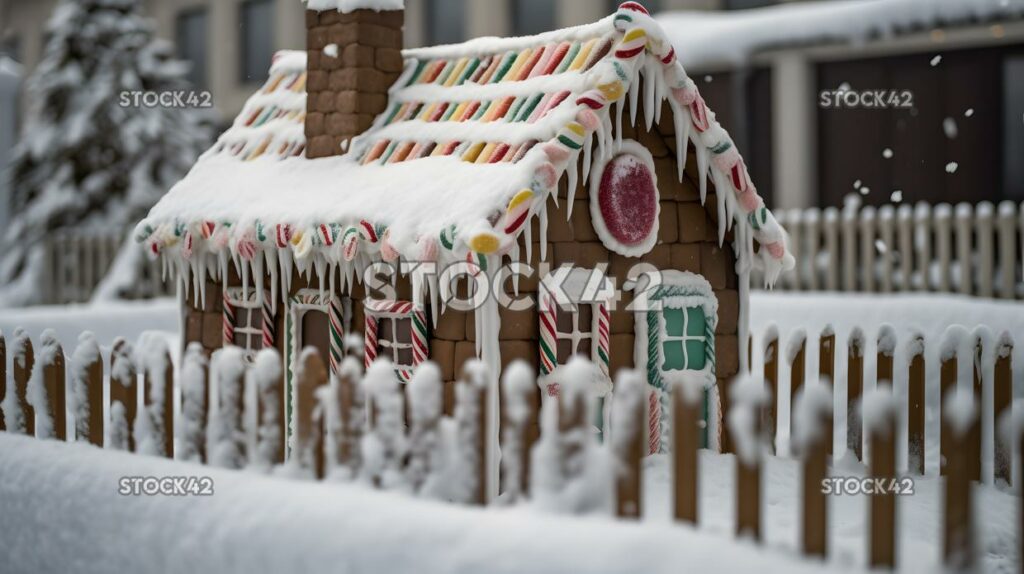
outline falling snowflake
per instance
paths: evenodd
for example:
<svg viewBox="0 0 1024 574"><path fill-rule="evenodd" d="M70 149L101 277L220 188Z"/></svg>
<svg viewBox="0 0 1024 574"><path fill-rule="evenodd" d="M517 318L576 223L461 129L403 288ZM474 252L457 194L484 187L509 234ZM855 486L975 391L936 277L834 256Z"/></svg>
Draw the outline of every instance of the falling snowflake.
<svg viewBox="0 0 1024 574"><path fill-rule="evenodd" d="M884 254L888 252L888 246L880 239L876 239L874 244L876 249L880 254Z"/></svg>
<svg viewBox="0 0 1024 574"><path fill-rule="evenodd" d="M854 189L860 189L861 185L861 180L857 179L853 184Z"/></svg>
<svg viewBox="0 0 1024 574"><path fill-rule="evenodd" d="M892 150L889 148L885 148L882 153L882 156L886 159L891 159L894 155Z"/></svg>
<svg viewBox="0 0 1024 574"><path fill-rule="evenodd" d="M958 135L958 127L956 121L951 117L946 117L943 121L943 130L945 134L948 139L955 139Z"/></svg>
<svg viewBox="0 0 1024 574"><path fill-rule="evenodd" d="M860 194L866 196L870 191L870 189L866 186L864 186L860 188Z"/></svg>
<svg viewBox="0 0 1024 574"><path fill-rule="evenodd" d="M935 55L930 61L930 65L933 67L937 66L941 61L943 56L939 55Z"/></svg>
<svg viewBox="0 0 1024 574"><path fill-rule="evenodd" d="M945 169L947 173L952 174L956 172L958 168L958 163L956 162L950 162L946 164Z"/></svg>
<svg viewBox="0 0 1024 574"><path fill-rule="evenodd" d="M901 190L894 190L891 195L890 198L893 203L898 203L902 202L903 196Z"/></svg>
<svg viewBox="0 0 1024 574"><path fill-rule="evenodd" d="M705 75L704 77L704 81L707 83L711 83L713 79L714 78L710 75Z"/></svg>
<svg viewBox="0 0 1024 574"><path fill-rule="evenodd" d="M965 117L972 117L974 113L974 109L973 108L969 108L964 112Z"/></svg>
<svg viewBox="0 0 1024 574"><path fill-rule="evenodd" d="M837 90L841 92L846 92L850 90L851 88L850 84L847 82L843 82L838 86Z"/></svg>

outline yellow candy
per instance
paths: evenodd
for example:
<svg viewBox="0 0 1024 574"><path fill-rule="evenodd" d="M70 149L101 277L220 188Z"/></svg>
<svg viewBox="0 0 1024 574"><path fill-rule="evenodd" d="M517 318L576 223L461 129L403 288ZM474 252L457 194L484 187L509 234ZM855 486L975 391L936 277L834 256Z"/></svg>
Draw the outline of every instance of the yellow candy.
<svg viewBox="0 0 1024 574"><path fill-rule="evenodd" d="M620 99L624 93L624 87L621 81L617 81L599 85L598 89L604 96L607 101L611 102Z"/></svg>
<svg viewBox="0 0 1024 574"><path fill-rule="evenodd" d="M487 255L496 252L500 246L500 240L495 234L484 232L473 237L469 242L469 247L475 252Z"/></svg>
<svg viewBox="0 0 1024 574"><path fill-rule="evenodd" d="M512 211L517 207L525 202L529 201L533 196L533 192L529 189L523 189L514 196L509 203L507 209L508 211Z"/></svg>

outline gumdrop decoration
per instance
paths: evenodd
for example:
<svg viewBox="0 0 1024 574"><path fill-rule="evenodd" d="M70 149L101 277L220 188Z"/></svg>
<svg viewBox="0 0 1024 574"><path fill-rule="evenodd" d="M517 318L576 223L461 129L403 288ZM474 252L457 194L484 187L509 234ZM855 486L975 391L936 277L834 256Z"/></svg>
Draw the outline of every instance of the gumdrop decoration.
<svg viewBox="0 0 1024 574"><path fill-rule="evenodd" d="M651 155L644 147L634 141L624 141L619 153L615 154L602 166L597 166L597 172L591 181L591 213L594 225L599 237L607 248L621 255L635 257L649 252L656 243L660 208L656 176Z"/></svg>

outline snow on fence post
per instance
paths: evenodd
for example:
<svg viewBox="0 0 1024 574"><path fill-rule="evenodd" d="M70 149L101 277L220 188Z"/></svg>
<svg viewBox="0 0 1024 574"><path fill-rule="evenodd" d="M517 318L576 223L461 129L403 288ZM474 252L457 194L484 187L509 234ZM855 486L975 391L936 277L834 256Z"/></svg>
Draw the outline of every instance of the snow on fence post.
<svg viewBox="0 0 1024 574"><path fill-rule="evenodd" d="M806 376L806 331L803 329L797 329L792 333L786 350L787 356L787 361L790 365L790 393L789 400L790 412L792 412L792 407L796 394L803 386ZM793 429L793 420L790 416L790 437L792 437Z"/></svg>
<svg viewBox="0 0 1024 574"><path fill-rule="evenodd" d="M872 479L884 481L887 486L896 480L896 447L897 411L896 400L889 385L882 385L880 380L879 385L865 397L863 411L870 456L869 474ZM870 496L869 541L869 566L873 568L882 567L895 568L896 560L896 504L895 493L889 488L882 492L873 491Z"/></svg>
<svg viewBox="0 0 1024 574"><path fill-rule="evenodd" d="M914 235L915 255L918 263L917 270L920 280L919 289L926 292L932 290L931 279L932 253L932 207L924 201L919 201L914 208Z"/></svg>
<svg viewBox="0 0 1024 574"><path fill-rule="evenodd" d="M440 368L432 362L424 362L417 366L411 380L406 386L406 393L409 404L409 432L408 449L409 455L405 470L407 483L413 492L420 492L430 478L437 476L440 469L442 456L440 448L441 440L440 422L442 414L443 393Z"/></svg>
<svg viewBox="0 0 1024 574"><path fill-rule="evenodd" d="M1013 340L1009 332L1004 331L999 337L996 349L993 382L993 421L998 423L1011 415L1012 393L1012 362ZM996 480L1003 479L1008 485L1012 479L1012 447L1004 433L994 432L994 451L993 455L994 475Z"/></svg>
<svg viewBox="0 0 1024 574"><path fill-rule="evenodd" d="M859 200L847 202L842 211L842 255L841 259L843 268L843 292L855 292L857 288L857 277L856 272L858 268L857 260L857 219Z"/></svg>
<svg viewBox="0 0 1024 574"><path fill-rule="evenodd" d="M942 203L934 207L933 212L937 262L938 262L938 279L935 289L940 292L951 292L951 285L952 233L952 207L946 203ZM923 269L925 282L928 283L931 273L930 265L925 261Z"/></svg>
<svg viewBox="0 0 1024 574"><path fill-rule="evenodd" d="M71 390L74 403L73 411L75 415L75 441L87 441L102 448L104 433L103 400L104 387L102 355L92 332L85 331L79 337L79 342L70 359Z"/></svg>
<svg viewBox="0 0 1024 574"><path fill-rule="evenodd" d="M349 481L358 476L362 462L360 446L366 425L366 416L362 378L362 363L353 356L348 356L342 362L337 373L335 393L339 427L335 447L335 463L344 476L338 476Z"/></svg>
<svg viewBox="0 0 1024 574"><path fill-rule="evenodd" d="M736 533L738 537L748 536L758 541L762 540L761 515L761 471L764 439L759 415L766 398L766 393L762 382L752 377L737 379L731 386L733 405L728 414L728 424L736 445Z"/></svg>
<svg viewBox="0 0 1024 574"><path fill-rule="evenodd" d="M372 424L362 443L363 465L363 478L376 487L390 489L399 487L403 481L402 461L406 453L406 440L404 428L404 398L392 363L385 358L377 358L367 370L364 380L372 411ZM317 356L317 363L322 369L322 364Z"/></svg>
<svg viewBox="0 0 1024 574"><path fill-rule="evenodd" d="M847 450L853 452L857 460L863 461L863 442L860 405L863 393L864 367L864 352L865 340L863 332L859 327L855 327L850 334L848 342L847 388L846 407L847 416L846 433L846 440Z"/></svg>
<svg viewBox="0 0 1024 574"><path fill-rule="evenodd" d="M131 344L119 337L115 340L111 354L111 367L109 395L109 409L110 419L107 431L106 445L117 450L135 451L134 429L138 405L138 386L136 366L132 357L133 351Z"/></svg>
<svg viewBox="0 0 1024 574"><path fill-rule="evenodd" d="M502 381L502 399L501 403L504 407L505 424L503 430L501 448L504 494L513 503L529 495L530 455L534 442L530 424L536 424L537 413L533 398L537 389L533 369L524 361L517 360L511 363L505 370ZM613 410L613 445L618 436L619 429L615 413L619 411ZM618 405L618 393L622 391L617 387L613 399Z"/></svg>
<svg viewBox="0 0 1024 574"><path fill-rule="evenodd" d="M456 387L456 404L454 416L456 422L460 469L464 481L458 499L466 503L481 505L486 504L488 488L487 481L488 442L486 437L488 405L488 366L481 361L473 359L464 365L461 378ZM567 382L563 383L559 388L564 395Z"/></svg>
<svg viewBox="0 0 1024 574"><path fill-rule="evenodd" d="M1016 295L1016 253L1017 249L1016 234L1016 223L1015 219L1016 205L1011 201L1007 200L999 203L996 218L996 224L999 241L998 251L999 255L999 298L1014 299Z"/></svg>
<svg viewBox="0 0 1024 574"><path fill-rule="evenodd" d="M974 571L976 560L973 526L974 508L967 449L971 426L976 424L976 406L972 392L965 392L954 388L944 395L942 414L943 428L949 428L943 446L947 437L950 447L945 467L946 475L944 498L943 543L943 560L947 571L960 572Z"/></svg>
<svg viewBox="0 0 1024 574"><path fill-rule="evenodd" d="M266 471L284 462L285 438L283 399L284 380L282 357L274 347L269 347L259 351L256 356L252 368L248 370L249 383L255 387L257 399L257 444L252 458L254 466Z"/></svg>
<svg viewBox="0 0 1024 574"><path fill-rule="evenodd" d="M777 427L778 399L778 365L779 359L778 344L778 330L772 325L765 333L764 365L763 370L764 382L768 395L767 403L763 412L764 427L768 436L768 448L770 453L775 453Z"/></svg>
<svg viewBox="0 0 1024 574"><path fill-rule="evenodd" d="M63 351L52 330L48 329L40 335L40 347L32 377L29 382L28 399L34 410L36 422L35 435L39 438L54 438L62 441L66 441L66 414L65 365Z"/></svg>
<svg viewBox="0 0 1024 574"><path fill-rule="evenodd" d="M618 372L613 397L611 431L611 443L616 465L616 515L621 518L640 519L642 512L642 458L645 453L645 442L646 400L646 384L641 372L633 370L626 370Z"/></svg>
<svg viewBox="0 0 1024 574"><path fill-rule="evenodd" d="M180 376L181 398L181 419L176 426L178 434L178 450L175 454L177 459L202 463L207 463L206 438L207 434L209 381L209 363L202 344L198 342L192 342L187 347L183 359Z"/></svg>
<svg viewBox="0 0 1024 574"><path fill-rule="evenodd" d="M906 354L908 362L908 429L907 433L908 441L908 472L924 476L925 450L925 377L924 336L919 333L914 333L906 345Z"/></svg>
<svg viewBox="0 0 1024 574"><path fill-rule="evenodd" d="M293 417L291 425L293 430L290 461L297 473L318 479L323 477L324 463L322 429L314 418L314 412L317 407L317 390L327 383L327 371L317 349L313 347L306 347L301 351L295 374Z"/></svg>
<svg viewBox="0 0 1024 574"><path fill-rule="evenodd" d="M940 364L940 382L939 393L943 400L957 387L958 375L958 352L963 340L969 336L968 332L962 326L955 325L948 327L943 336L939 354ZM950 436L951 429L948 420L942 411L947 405L943 401L940 406L940 475L946 475L948 462L951 455L950 448L954 439Z"/></svg>
<svg viewBox="0 0 1024 574"><path fill-rule="evenodd" d="M174 435L174 403L173 399L174 371L166 341L163 337L156 334L144 333L140 341L141 359L144 378L144 426L148 433L136 437L139 452L173 459Z"/></svg>
<svg viewBox="0 0 1024 574"><path fill-rule="evenodd" d="M839 211L834 207L827 207L823 212L824 250L827 254L825 271L824 284L826 290L831 291L836 291L839 287L839 264L840 260L839 245Z"/></svg>
<svg viewBox="0 0 1024 574"><path fill-rule="evenodd" d="M877 212L878 216L879 243L874 244L878 247L879 254L880 276L880 286L879 291L883 293L889 293L893 291L893 278L894 274L893 263L893 257L895 230L895 208L890 204L881 206Z"/></svg>
<svg viewBox="0 0 1024 574"><path fill-rule="evenodd" d="M994 342L990 329L984 326L979 326L971 334L972 343L971 347L973 359L972 364L972 391L976 405L983 405L983 362L987 346L990 353ZM982 478L982 425L985 418L983 411L970 429L967 442L968 474L971 480L980 482Z"/></svg>
<svg viewBox="0 0 1024 574"><path fill-rule="evenodd" d="M211 368L217 392L216 403L211 410L214 414L210 421L209 452L210 464L219 467L233 469L245 468L247 462L246 435L243 424L244 402L244 380L246 369L244 353L239 347L230 345L221 348L213 354Z"/></svg>
<svg viewBox="0 0 1024 574"><path fill-rule="evenodd" d="M899 251L900 281L898 291L913 291L914 229L913 208L907 204L902 204L896 210L898 246Z"/></svg>
<svg viewBox="0 0 1024 574"><path fill-rule="evenodd" d="M788 246L799 262L803 260L799 259L802 246L802 210L797 208L786 211L785 224L785 228L789 235ZM791 273L785 274L787 284L790 289L795 291L801 289L801 266L797 265Z"/></svg>
<svg viewBox="0 0 1024 574"><path fill-rule="evenodd" d="M968 295L973 294L972 246L974 226L973 209L972 205L962 201L955 206L955 226L957 269L957 288L959 293Z"/></svg>
<svg viewBox="0 0 1024 574"><path fill-rule="evenodd" d="M978 283L976 292L978 296L989 298L993 297L994 263L994 247L993 230L994 208L991 202L983 201L976 205L975 216L978 270L976 275Z"/></svg>
<svg viewBox="0 0 1024 574"><path fill-rule="evenodd" d="M35 436L35 415L31 406L28 401L28 386L35 363L33 348L31 341L26 331L19 327L15 329L12 350L13 387L8 394L5 409L6 424L11 432L26 434L30 436Z"/></svg>
<svg viewBox="0 0 1024 574"><path fill-rule="evenodd" d="M703 378L695 377L675 381L672 387L672 458L674 497L674 516L676 520L690 523L695 525L699 523L698 511L699 453L702 429L699 424L702 420Z"/></svg>
<svg viewBox="0 0 1024 574"><path fill-rule="evenodd" d="M833 421L832 389L824 381L806 385L797 396L793 408L795 427L794 444L802 460L802 480L800 497L802 501L801 528L801 548L804 555L825 558L828 552L827 517L827 496L822 486L827 474L827 453L824 428Z"/></svg>
<svg viewBox="0 0 1024 574"><path fill-rule="evenodd" d="M830 389L834 382L835 378L835 344L836 336L833 328L830 323L824 327L819 337L819 380L827 382ZM834 435L834 423L830 413L828 423L825 427L824 431L825 435L824 439L826 451L829 456L832 456ZM794 403L791 403L792 410Z"/></svg>
<svg viewBox="0 0 1024 574"><path fill-rule="evenodd" d="M875 280L875 258L876 246L875 242L876 210L873 206L865 206L860 212L860 249L861 261L859 267L861 274L861 292L873 293L876 289Z"/></svg>

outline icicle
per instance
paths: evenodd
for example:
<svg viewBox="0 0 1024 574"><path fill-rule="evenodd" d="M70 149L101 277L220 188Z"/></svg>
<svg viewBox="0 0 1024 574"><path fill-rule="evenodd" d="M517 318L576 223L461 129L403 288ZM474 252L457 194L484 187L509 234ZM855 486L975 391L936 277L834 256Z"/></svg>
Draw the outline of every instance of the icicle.
<svg viewBox="0 0 1024 574"><path fill-rule="evenodd" d="M567 219L571 219L575 195L578 182L578 176L579 152L574 152L567 173Z"/></svg>
<svg viewBox="0 0 1024 574"><path fill-rule="evenodd" d="M588 180L591 167L592 155L592 148L594 144L595 134L593 133L587 135L583 149L582 182L585 186Z"/></svg>
<svg viewBox="0 0 1024 574"><path fill-rule="evenodd" d="M706 201L707 189L708 167L708 150L699 142L695 141L695 146L698 172L700 196L702 205Z"/></svg>
<svg viewBox="0 0 1024 574"><path fill-rule="evenodd" d="M598 140L599 154L598 156L603 163L606 159L607 148L608 144L607 141L611 134L611 127L610 108L608 114L601 114L601 126L598 131Z"/></svg>
<svg viewBox="0 0 1024 574"><path fill-rule="evenodd" d="M621 100L616 104L615 121L615 146L611 153L621 148L622 136L622 124L623 108L625 104L623 100Z"/></svg>
<svg viewBox="0 0 1024 574"><path fill-rule="evenodd" d="M263 258L256 254L250 262L252 273L253 282L256 290L256 303L261 309L264 302L264 286L265 280L263 270Z"/></svg>
<svg viewBox="0 0 1024 574"><path fill-rule="evenodd" d="M332 262L328 264L328 285L330 296L334 297L337 292L336 289L336 271L335 264Z"/></svg>
<svg viewBox="0 0 1024 574"><path fill-rule="evenodd" d="M660 125L662 114L663 104L666 98L666 94L668 93L667 84L665 78L665 74L661 73L655 73L653 79L655 83L655 97L656 105L654 119L655 123Z"/></svg>
<svg viewBox="0 0 1024 574"><path fill-rule="evenodd" d="M431 316L433 323L433 327L437 326L440 314L439 309L438 298L439 290L438 277L436 273L429 275L431 310Z"/></svg>
<svg viewBox="0 0 1024 574"><path fill-rule="evenodd" d="M655 78L661 75L654 66L660 66L660 62L652 58L644 60L644 117L646 129L651 130L653 126L655 111L655 93L657 84Z"/></svg>
<svg viewBox="0 0 1024 574"><path fill-rule="evenodd" d="M177 259L174 266L177 270L175 279L179 290L187 300L189 288L192 282L191 277L191 264L183 259Z"/></svg>
<svg viewBox="0 0 1024 574"><path fill-rule="evenodd" d="M629 87L628 96L630 126L636 126L636 120L639 109L638 103L640 87L639 75L639 68L636 69Z"/></svg>
<svg viewBox="0 0 1024 574"><path fill-rule="evenodd" d="M527 264L532 262L532 255L533 233L532 226L533 216L529 216L526 221L524 230L525 246Z"/></svg>
<svg viewBox="0 0 1024 574"><path fill-rule="evenodd" d="M509 254L511 260L516 263L520 263L520 247L517 241ZM518 297L519 293L519 281L520 275L517 273L512 275L512 281L514 294Z"/></svg>
<svg viewBox="0 0 1024 574"><path fill-rule="evenodd" d="M200 308L206 309L206 287L208 279L207 274L210 272L208 268L208 256L204 254L200 254L198 260L200 280L198 284L199 288L198 295Z"/></svg>
<svg viewBox="0 0 1024 574"><path fill-rule="evenodd" d="M548 220L547 207L546 203L542 205L542 206L538 214L539 222L540 253L539 254L540 261L546 261L547 247Z"/></svg>
<svg viewBox="0 0 1024 574"><path fill-rule="evenodd" d="M242 299L247 301L249 290L249 264L240 261L237 257L235 259L236 269L241 276L242 288Z"/></svg>
<svg viewBox="0 0 1024 574"><path fill-rule="evenodd" d="M287 248L279 251L278 257L278 261L280 269L280 276L282 292L286 297L291 291L291 283L293 278L294 270L292 253Z"/></svg>
<svg viewBox="0 0 1024 574"><path fill-rule="evenodd" d="M271 306L272 312L276 314L279 297L278 271L277 250L273 248L264 250L265 264L270 277L271 295Z"/></svg>
<svg viewBox="0 0 1024 574"><path fill-rule="evenodd" d="M726 183L719 180L722 179L717 172L713 172L713 176L716 180L715 182L717 190L716 197L718 220L718 233L719 245L721 246L724 242L728 217L726 205L726 196L728 188L719 184Z"/></svg>
<svg viewBox="0 0 1024 574"><path fill-rule="evenodd" d="M675 126L677 165L677 170L678 182L682 182L685 169L688 158L688 151L690 128L691 123L690 116L687 110L681 106L673 105L673 118Z"/></svg>
<svg viewBox="0 0 1024 574"><path fill-rule="evenodd" d="M322 300L325 296L326 284L325 270L326 262L323 256L318 253L314 258L314 264L318 278L319 290L319 294Z"/></svg>
<svg viewBox="0 0 1024 574"><path fill-rule="evenodd" d="M200 285L205 282L205 277L201 268L203 257L201 254L194 254L193 258L190 262L192 278L192 296L201 306L200 297Z"/></svg>

